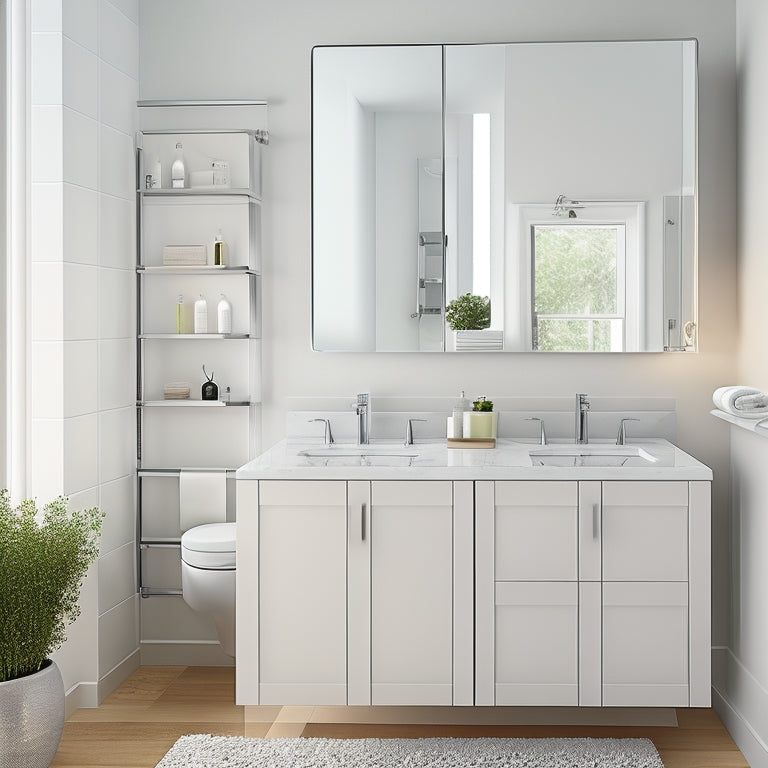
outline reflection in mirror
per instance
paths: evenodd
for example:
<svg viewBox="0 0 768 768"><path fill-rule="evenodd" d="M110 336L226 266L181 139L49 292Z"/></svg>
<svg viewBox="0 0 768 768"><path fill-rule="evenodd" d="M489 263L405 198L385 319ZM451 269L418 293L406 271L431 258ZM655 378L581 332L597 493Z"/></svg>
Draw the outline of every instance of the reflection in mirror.
<svg viewBox="0 0 768 768"><path fill-rule="evenodd" d="M315 350L463 350L632 352L695 348L696 293L696 41L621 42L317 48L313 55L313 338ZM488 330L453 331L445 322L445 303L468 293L491 298L491 324Z"/></svg>

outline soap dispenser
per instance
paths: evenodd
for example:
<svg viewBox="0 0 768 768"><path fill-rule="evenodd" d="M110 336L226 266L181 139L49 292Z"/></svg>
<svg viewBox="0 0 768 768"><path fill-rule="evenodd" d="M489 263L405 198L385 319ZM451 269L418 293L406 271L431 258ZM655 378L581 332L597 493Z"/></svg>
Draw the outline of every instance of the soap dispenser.
<svg viewBox="0 0 768 768"><path fill-rule="evenodd" d="M470 410L470 401L465 397L465 393L462 389L460 396L454 404L452 413L453 419L453 438L463 438L463 414Z"/></svg>
<svg viewBox="0 0 768 768"><path fill-rule="evenodd" d="M171 170L172 188L185 188L185 165L182 151L183 147L181 142L176 142L176 148L175 159L174 159Z"/></svg>

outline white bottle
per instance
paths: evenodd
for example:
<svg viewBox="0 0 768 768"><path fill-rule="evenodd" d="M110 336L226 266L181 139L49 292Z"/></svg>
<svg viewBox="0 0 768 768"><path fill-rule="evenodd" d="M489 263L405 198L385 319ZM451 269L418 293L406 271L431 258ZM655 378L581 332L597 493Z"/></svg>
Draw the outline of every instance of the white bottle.
<svg viewBox="0 0 768 768"><path fill-rule="evenodd" d="M208 316L207 303L204 297L200 294L200 298L195 302L194 309L194 334L203 334L208 333Z"/></svg>
<svg viewBox="0 0 768 768"><path fill-rule="evenodd" d="M454 404L452 413L453 419L453 438L463 438L463 418L464 412L470 411L470 405L469 401L465 396L463 389L460 393L460 397Z"/></svg>
<svg viewBox="0 0 768 768"><path fill-rule="evenodd" d="M162 166L159 157L156 157L152 166L152 188L157 189L162 188Z"/></svg>
<svg viewBox="0 0 768 768"><path fill-rule="evenodd" d="M182 143L177 141L176 148L176 154L171 168L172 188L185 188L185 166L182 151Z"/></svg>
<svg viewBox="0 0 768 768"><path fill-rule="evenodd" d="M232 331L232 310L230 302L226 298L223 292L217 306L218 332L220 334L230 334Z"/></svg>

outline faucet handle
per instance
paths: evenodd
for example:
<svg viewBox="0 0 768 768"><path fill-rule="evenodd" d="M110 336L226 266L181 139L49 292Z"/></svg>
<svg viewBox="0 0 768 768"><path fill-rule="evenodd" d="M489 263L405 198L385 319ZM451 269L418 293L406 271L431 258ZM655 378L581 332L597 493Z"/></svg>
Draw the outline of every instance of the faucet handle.
<svg viewBox="0 0 768 768"><path fill-rule="evenodd" d="M526 417L525 421L526 420L536 421L540 422L540 445L547 445L548 443L546 434L545 429L545 423L543 419L538 417Z"/></svg>
<svg viewBox="0 0 768 768"><path fill-rule="evenodd" d="M324 445L331 445L335 442L332 435L330 419L320 418L309 419L307 423L321 422L325 424L324 431Z"/></svg>
<svg viewBox="0 0 768 768"><path fill-rule="evenodd" d="M625 445L626 441L626 427L625 425L627 421L640 421L640 418L621 418L619 428L617 436L616 445Z"/></svg>
<svg viewBox="0 0 768 768"><path fill-rule="evenodd" d="M413 445L413 422L426 422L428 419L418 418L409 418L407 421L405 442L404 443L405 446Z"/></svg>

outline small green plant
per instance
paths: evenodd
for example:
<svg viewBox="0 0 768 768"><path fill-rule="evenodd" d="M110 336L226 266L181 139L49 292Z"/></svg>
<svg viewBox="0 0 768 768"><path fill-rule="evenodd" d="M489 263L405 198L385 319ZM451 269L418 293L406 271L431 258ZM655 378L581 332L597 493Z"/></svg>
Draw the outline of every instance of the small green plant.
<svg viewBox="0 0 768 768"><path fill-rule="evenodd" d="M0 492L0 618L0 682L39 672L48 655L66 640L65 627L80 614L79 595L82 581L89 566L97 557L103 513L96 507L78 511L69 511L66 497L59 497L43 507L41 520L34 500L24 500L16 509L11 505L9 491L3 488Z"/></svg>
<svg viewBox="0 0 768 768"><path fill-rule="evenodd" d="M488 328L490 324L490 298L467 293L450 301L446 308L446 319L452 330L478 330Z"/></svg>
<svg viewBox="0 0 768 768"><path fill-rule="evenodd" d="M480 396L478 399L473 401L473 411L478 412L493 412L493 401L487 400L484 396Z"/></svg>

